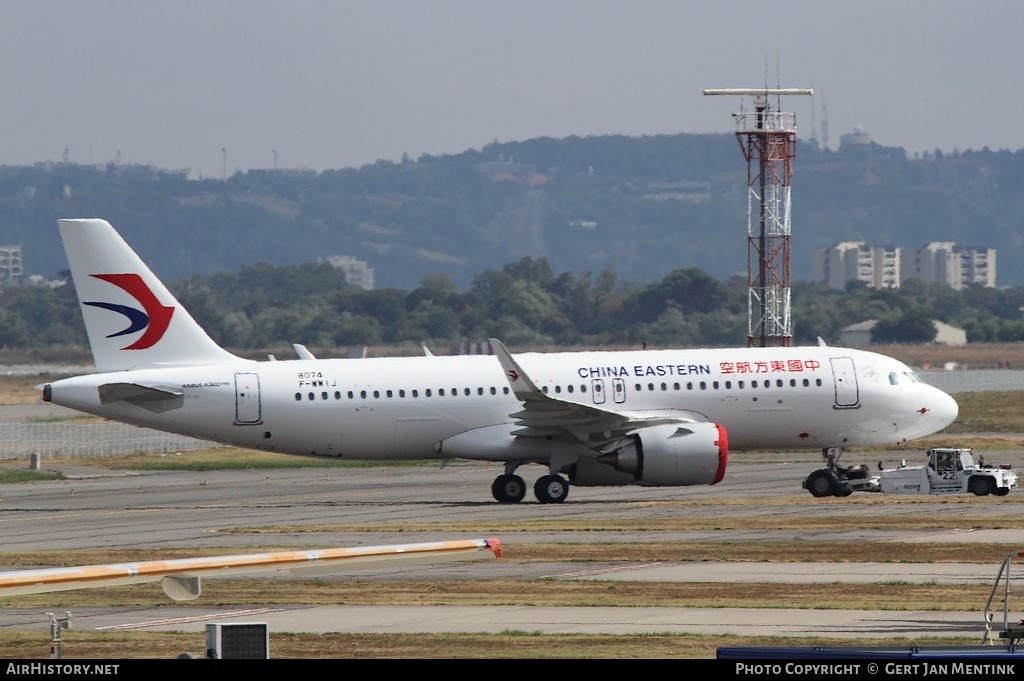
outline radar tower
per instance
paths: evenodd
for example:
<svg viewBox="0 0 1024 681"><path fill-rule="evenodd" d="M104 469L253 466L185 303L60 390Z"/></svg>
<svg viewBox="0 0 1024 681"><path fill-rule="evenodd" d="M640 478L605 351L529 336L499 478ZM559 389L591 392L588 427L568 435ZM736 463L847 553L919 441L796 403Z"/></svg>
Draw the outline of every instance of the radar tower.
<svg viewBox="0 0 1024 681"><path fill-rule="evenodd" d="M754 112L741 111L733 114L736 124L736 136L747 163L748 303L748 347L788 346L792 344L790 239L791 235L791 179L796 151L795 113L778 111L781 96L814 94L812 89L782 88L730 88L704 90L705 95L749 96L754 98ZM769 97L775 97L778 103L772 108Z"/></svg>

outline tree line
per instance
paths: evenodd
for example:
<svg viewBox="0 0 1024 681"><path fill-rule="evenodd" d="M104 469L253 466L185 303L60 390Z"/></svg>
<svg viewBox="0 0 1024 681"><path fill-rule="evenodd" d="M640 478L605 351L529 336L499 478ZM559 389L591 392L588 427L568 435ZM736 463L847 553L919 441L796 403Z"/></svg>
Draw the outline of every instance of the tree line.
<svg viewBox="0 0 1024 681"><path fill-rule="evenodd" d="M497 336L514 347L584 346L717 347L745 345L747 334L747 282L737 277L721 282L698 268L676 269L660 280L644 285L622 280L609 269L596 274L555 273L546 258L524 257L499 269L487 269L475 277L467 290L460 290L446 274L427 275L414 290L364 289L348 284L343 272L326 263L279 266L263 264L242 267L238 274L195 275L169 286L182 304L219 344L238 351L283 347L297 342L312 348L343 348L362 345L426 344L436 349ZM837 346L844 326L871 319L879 320L871 335L878 343L925 343L935 339L934 319L965 329L969 343L1024 341L1024 288L995 289L973 286L959 290L911 279L899 289L876 290L854 282L844 290L831 290L821 284L797 283L792 286L793 345L815 344L819 337ZM26 283L0 288L0 347L11 349L55 348L88 344L72 282L57 286Z"/></svg>

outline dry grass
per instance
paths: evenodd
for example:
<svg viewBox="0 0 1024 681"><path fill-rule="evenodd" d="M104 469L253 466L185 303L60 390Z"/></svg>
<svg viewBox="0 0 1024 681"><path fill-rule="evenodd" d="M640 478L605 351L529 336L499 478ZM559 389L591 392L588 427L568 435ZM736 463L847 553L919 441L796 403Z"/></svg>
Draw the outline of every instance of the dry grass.
<svg viewBox="0 0 1024 681"><path fill-rule="evenodd" d="M326 577L317 579L269 579L247 578L210 580L203 583L202 605L206 607L315 606L346 605L372 606L425 605L568 607L664 607L802 609L813 603L816 609L962 611L980 611L991 591L991 585L976 586L893 582L870 584L828 584L829 599L821 599L822 584L744 583L741 589L732 583L642 582L546 579L528 580L381 581ZM52 610L110 607L161 607L170 605L157 583L14 597L0 600L0 606ZM1001 562L993 561L992 580ZM648 561L632 560L630 564L642 564Z"/></svg>
<svg viewBox="0 0 1024 681"><path fill-rule="evenodd" d="M35 387L51 379L51 377L43 375L33 376L0 376L0 405L12 405L35 404L40 403L42 394Z"/></svg>

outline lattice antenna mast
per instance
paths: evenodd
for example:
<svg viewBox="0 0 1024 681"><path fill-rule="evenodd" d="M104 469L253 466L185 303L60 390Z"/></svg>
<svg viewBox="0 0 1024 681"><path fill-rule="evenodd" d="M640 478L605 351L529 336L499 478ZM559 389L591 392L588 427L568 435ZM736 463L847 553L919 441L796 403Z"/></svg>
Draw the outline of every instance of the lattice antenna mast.
<svg viewBox="0 0 1024 681"><path fill-rule="evenodd" d="M796 151L795 113L780 111L769 106L769 97L774 96L781 102L781 96L796 95L813 95L813 89L781 88L704 89L704 95L753 96L755 111L751 114L742 110L733 114L737 126L736 135L747 163L748 189L747 196L748 232L748 347L790 346L792 342L791 289L791 179ZM757 207L755 228L755 202Z"/></svg>

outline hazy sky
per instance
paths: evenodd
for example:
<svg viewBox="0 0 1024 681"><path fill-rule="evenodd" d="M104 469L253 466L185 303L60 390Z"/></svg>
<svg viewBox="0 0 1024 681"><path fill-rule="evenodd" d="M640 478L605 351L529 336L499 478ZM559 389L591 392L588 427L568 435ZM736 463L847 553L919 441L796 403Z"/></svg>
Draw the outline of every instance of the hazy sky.
<svg viewBox="0 0 1024 681"><path fill-rule="evenodd" d="M796 111L799 139L818 137L836 149L840 136L861 125L880 144L917 151L1024 148L1024 86L1022 82L1024 6L1016 0L759 0L167 0L0 0L0 166L66 159L78 163L147 164L209 177L256 168L339 168L424 154L454 154L491 143L546 137L734 132L733 112L753 104L738 97L705 97L704 88L784 86L816 89L813 97L785 97L782 109Z"/></svg>

